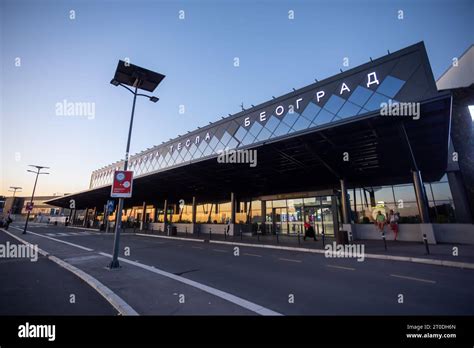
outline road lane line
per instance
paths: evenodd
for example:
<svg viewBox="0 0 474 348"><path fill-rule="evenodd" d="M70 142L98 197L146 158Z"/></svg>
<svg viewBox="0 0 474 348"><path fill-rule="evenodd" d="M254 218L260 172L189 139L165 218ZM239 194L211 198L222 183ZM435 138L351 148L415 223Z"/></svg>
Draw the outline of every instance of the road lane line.
<svg viewBox="0 0 474 348"><path fill-rule="evenodd" d="M199 249L203 249L203 247L195 246L191 246L191 248Z"/></svg>
<svg viewBox="0 0 474 348"><path fill-rule="evenodd" d="M141 236L150 237L167 239L180 240L190 241L199 242L204 242L204 240L200 239L190 238L178 237L164 236L147 234L137 233L134 235Z"/></svg>
<svg viewBox="0 0 474 348"><path fill-rule="evenodd" d="M328 267L341 269L355 271L355 268L349 267L340 266L332 265L325 265Z"/></svg>
<svg viewBox="0 0 474 348"><path fill-rule="evenodd" d="M87 273L57 257L54 256L36 246L39 253L58 265L72 273L78 277L95 290L108 302L117 310L120 315L139 315L132 307L110 289L95 278ZM22 239L3 229L0 229L9 235L13 238L27 245L32 246L34 245Z"/></svg>
<svg viewBox="0 0 474 348"><path fill-rule="evenodd" d="M254 257L263 257L261 255L248 253L243 253L243 255Z"/></svg>
<svg viewBox="0 0 474 348"><path fill-rule="evenodd" d="M390 274L390 276L399 278L411 280L423 282L435 284L436 282L436 281L425 279L413 277L406 276L393 274Z"/></svg>
<svg viewBox="0 0 474 348"><path fill-rule="evenodd" d="M276 312L252 302L215 288L203 284L165 271L152 266L150 266L143 264L119 257L120 261L134 265L160 275L170 278L177 281L196 288L228 301L258 314L266 316L279 316L283 314ZM99 252L102 256L113 257L110 254Z"/></svg>
<svg viewBox="0 0 474 348"><path fill-rule="evenodd" d="M216 252L227 253L228 251L220 249L211 249Z"/></svg>
<svg viewBox="0 0 474 348"><path fill-rule="evenodd" d="M54 238L44 235L33 232L27 230L28 233L31 234L44 238L48 239L65 244L78 248L83 250L90 251L94 251L94 249L89 248L69 242ZM24 230L16 227L11 227L17 230L22 231Z"/></svg>
<svg viewBox="0 0 474 348"><path fill-rule="evenodd" d="M295 262L299 263L303 262L301 260L291 259L283 258L279 258L279 260L291 262Z"/></svg>

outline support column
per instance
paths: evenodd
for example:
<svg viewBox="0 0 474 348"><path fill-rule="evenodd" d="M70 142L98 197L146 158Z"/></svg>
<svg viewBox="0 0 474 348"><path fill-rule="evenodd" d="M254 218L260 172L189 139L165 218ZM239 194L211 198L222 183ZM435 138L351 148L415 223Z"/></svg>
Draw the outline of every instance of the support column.
<svg viewBox="0 0 474 348"><path fill-rule="evenodd" d="M168 212L167 214L168 207L168 203L166 198L164 201L164 216L163 221L165 225L165 229L166 227L166 225L168 221Z"/></svg>
<svg viewBox="0 0 474 348"><path fill-rule="evenodd" d="M447 173L449 185L453 200L454 202L456 223L473 223L469 207L470 206L464 186L462 180L460 171L453 171Z"/></svg>
<svg viewBox="0 0 474 348"><path fill-rule="evenodd" d="M146 203L144 200L142 207L142 217L140 226L140 230L143 231L145 227L146 221Z"/></svg>
<svg viewBox="0 0 474 348"><path fill-rule="evenodd" d="M419 210L421 223L430 223L429 213L428 208L428 203L424 186L422 180L420 171L413 170L412 173L413 177L413 181L416 197L418 209Z"/></svg>
<svg viewBox="0 0 474 348"><path fill-rule="evenodd" d="M235 203L235 196L233 192L231 192L231 216L230 223L235 223L236 210Z"/></svg>
<svg viewBox="0 0 474 348"><path fill-rule="evenodd" d="M350 208L348 200L348 195L346 185L346 180L344 179L340 179L341 191L341 195L342 215L342 220L343 224L350 224L351 221L350 216Z"/></svg>
<svg viewBox="0 0 474 348"><path fill-rule="evenodd" d="M373 189L370 192L369 190L370 200L371 207L375 207L376 205L375 197L375 193Z"/></svg>
<svg viewBox="0 0 474 348"><path fill-rule="evenodd" d="M263 234L266 233L266 201L261 201L261 230Z"/></svg>
<svg viewBox="0 0 474 348"><path fill-rule="evenodd" d="M88 219L88 216L89 208L86 208L83 221L83 227L86 227L86 223Z"/></svg>
<svg viewBox="0 0 474 348"><path fill-rule="evenodd" d="M192 221L191 229L190 233L195 233L193 232L197 231L195 225L196 227L196 221L197 207L196 198L194 195L192 198L192 218L191 223Z"/></svg>

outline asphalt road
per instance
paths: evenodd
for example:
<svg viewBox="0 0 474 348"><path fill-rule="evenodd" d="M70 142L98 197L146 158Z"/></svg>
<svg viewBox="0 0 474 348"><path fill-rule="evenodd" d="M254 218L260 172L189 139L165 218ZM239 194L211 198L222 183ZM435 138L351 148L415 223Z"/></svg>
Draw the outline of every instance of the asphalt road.
<svg viewBox="0 0 474 348"><path fill-rule="evenodd" d="M117 311L100 295L87 284L73 274L38 253L37 261L31 261L32 258L0 257L0 315L117 315ZM18 245L22 243L0 231L0 245Z"/></svg>
<svg viewBox="0 0 474 348"><path fill-rule="evenodd" d="M234 246L165 239L147 236L123 235L121 239L121 257L163 270L226 292L283 314L292 315L474 315L474 271L470 270L405 262L369 259L359 262L354 259L333 259L317 254L247 247L239 247L239 256L234 256ZM113 234L105 235L63 227L30 225L29 230L39 234L110 254L112 250ZM59 242L33 235L27 235L30 240L49 252L59 251ZM72 245L61 245L66 248L59 257L66 258ZM123 253L126 247L130 252L129 257ZM21 232L10 228L17 235ZM157 292L161 289L150 289ZM137 298L143 294L137 293ZM155 276L150 272L149 277Z"/></svg>

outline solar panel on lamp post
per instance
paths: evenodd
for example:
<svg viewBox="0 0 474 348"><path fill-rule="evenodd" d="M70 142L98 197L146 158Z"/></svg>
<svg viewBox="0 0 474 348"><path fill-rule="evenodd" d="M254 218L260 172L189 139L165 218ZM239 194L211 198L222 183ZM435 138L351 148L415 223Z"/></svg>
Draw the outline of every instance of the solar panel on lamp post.
<svg viewBox="0 0 474 348"><path fill-rule="evenodd" d="M166 76L144 68L119 60L114 77L110 83L115 86L122 86L133 94L133 101L126 150L123 170L126 171L128 168L129 153L136 100L137 96L141 96L149 98L149 100L155 103L160 99L154 96L138 93L138 89L144 90L152 93L165 77ZM120 231L124 198L119 198L115 226L113 254L112 260L109 266L112 269L120 267L118 259L119 246L120 242ZM133 87L133 90L127 86Z"/></svg>

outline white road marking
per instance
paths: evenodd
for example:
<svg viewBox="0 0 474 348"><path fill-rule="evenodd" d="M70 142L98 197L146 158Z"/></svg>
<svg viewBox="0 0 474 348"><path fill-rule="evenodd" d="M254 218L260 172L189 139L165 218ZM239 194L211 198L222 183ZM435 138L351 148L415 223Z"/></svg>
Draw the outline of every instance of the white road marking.
<svg viewBox="0 0 474 348"><path fill-rule="evenodd" d="M68 263L54 256L39 248L36 248L40 254L46 256L50 260L74 274L85 282L94 289L103 297L122 315L138 315L138 313L120 297L109 288L90 275ZM27 245L34 246L32 244L18 237L3 229L1 230L17 240ZM43 236L42 237L50 239L49 237ZM61 242L63 241L55 240Z"/></svg>
<svg viewBox="0 0 474 348"><path fill-rule="evenodd" d="M192 248L199 249L203 249L203 247L193 246L192 247Z"/></svg>
<svg viewBox="0 0 474 348"><path fill-rule="evenodd" d="M227 253L228 251L220 249L211 249L216 252Z"/></svg>
<svg viewBox="0 0 474 348"><path fill-rule="evenodd" d="M118 260L128 263L155 273L172 279L201 290L228 301L249 310L261 315L279 316L283 314L276 312L264 307L231 294L223 291L203 284L159 269L155 267L146 265L129 260L121 258ZM112 257L112 255L106 253L100 252L99 254L110 257Z"/></svg>
<svg viewBox="0 0 474 348"><path fill-rule="evenodd" d="M255 257L263 257L261 255L248 253L243 253L243 255Z"/></svg>
<svg viewBox="0 0 474 348"><path fill-rule="evenodd" d="M355 268L349 267L340 266L332 265L326 265L327 267L341 269L355 271Z"/></svg>
<svg viewBox="0 0 474 348"><path fill-rule="evenodd" d="M256 313L260 315L271 316L281 316L282 314L271 310L257 304L223 291L171 273L159 269L153 266L146 265L119 257L118 259L123 262L128 263L172 279L196 288L215 296L219 297L225 300ZM59 242L74 246L81 249L92 251L94 250L79 245L67 242L42 235L28 231L26 231L32 234ZM63 263L65 267L70 266L72 271L73 266L68 264L61 260L53 256L48 256L54 261L59 264ZM79 276L89 277L95 280L97 280L86 273L76 268L79 273L75 273ZM102 252L98 254L112 258L112 255ZM98 283L105 289L110 290L102 284ZM98 292L101 287L95 287ZM112 292L119 300L120 298ZM17 228L16 228L18 230L22 230Z"/></svg>
<svg viewBox="0 0 474 348"><path fill-rule="evenodd" d="M303 262L301 260L291 259L283 258L279 258L279 260L291 262L295 262L299 263Z"/></svg>
<svg viewBox="0 0 474 348"><path fill-rule="evenodd" d="M419 278L412 277L400 275L392 274L390 274L390 276L399 278L412 280L417 281L429 283L433 283L432 284L436 283L436 281L430 280Z"/></svg>
<svg viewBox="0 0 474 348"><path fill-rule="evenodd" d="M93 249L81 246L76 244L50 237L45 235L32 232L27 230L28 233L31 234L48 239L65 244L79 248L83 250L89 251L93 251ZM22 229L14 227L12 227L12 228L22 231Z"/></svg>

